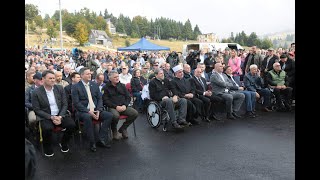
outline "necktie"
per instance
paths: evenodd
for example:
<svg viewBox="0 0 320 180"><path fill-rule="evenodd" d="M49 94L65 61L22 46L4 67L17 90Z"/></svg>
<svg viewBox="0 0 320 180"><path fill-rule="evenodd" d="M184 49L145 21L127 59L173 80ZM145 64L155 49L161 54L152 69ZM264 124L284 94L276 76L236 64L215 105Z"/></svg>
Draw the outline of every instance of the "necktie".
<svg viewBox="0 0 320 180"><path fill-rule="evenodd" d="M94 111L95 105L94 105L91 93L90 88L88 84L85 85L88 97L89 103L89 109L90 111Z"/></svg>
<svg viewBox="0 0 320 180"><path fill-rule="evenodd" d="M286 66L286 63L284 63L282 67L282 70L284 70Z"/></svg>
<svg viewBox="0 0 320 180"><path fill-rule="evenodd" d="M238 87L240 86L235 82L235 81L231 75L231 78L234 84Z"/></svg>
<svg viewBox="0 0 320 180"><path fill-rule="evenodd" d="M201 85L204 91L206 91L205 88L205 87L201 79L199 78L197 78Z"/></svg>

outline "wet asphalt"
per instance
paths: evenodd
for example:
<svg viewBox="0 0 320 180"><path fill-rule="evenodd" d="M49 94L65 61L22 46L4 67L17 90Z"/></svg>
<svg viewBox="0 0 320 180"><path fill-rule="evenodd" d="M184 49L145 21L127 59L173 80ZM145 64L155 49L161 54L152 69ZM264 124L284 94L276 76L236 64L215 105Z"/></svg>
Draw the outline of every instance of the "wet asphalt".
<svg viewBox="0 0 320 180"><path fill-rule="evenodd" d="M247 180L290 180L295 179L295 112L271 112L267 113L258 111L258 118L243 118L235 120L226 120L222 122L203 122L199 125L186 128L183 132L162 132L162 125L157 129L150 128L145 115L140 114L136 122L137 137L134 137L132 125L128 129L130 139L113 142L111 149L98 148L95 153L89 151L88 146L82 137L82 144L76 135L74 141L70 140L70 153L61 153L58 145L55 145L55 155L49 158L41 155L38 150L36 180L50 179L55 180L94 180L98 179L131 180L169 180L173 179L178 180ZM218 115L225 120L225 114Z"/></svg>

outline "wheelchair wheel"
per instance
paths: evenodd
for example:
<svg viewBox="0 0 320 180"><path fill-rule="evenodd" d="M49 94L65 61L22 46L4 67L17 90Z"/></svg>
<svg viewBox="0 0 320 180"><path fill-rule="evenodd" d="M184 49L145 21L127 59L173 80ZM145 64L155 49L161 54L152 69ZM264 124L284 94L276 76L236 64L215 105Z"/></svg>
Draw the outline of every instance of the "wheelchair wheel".
<svg viewBox="0 0 320 180"><path fill-rule="evenodd" d="M277 111L278 109L276 105L274 105L270 108L272 108L272 111Z"/></svg>
<svg viewBox="0 0 320 180"><path fill-rule="evenodd" d="M161 110L159 104L156 102L150 102L147 108L147 118L148 122L152 128L158 128L161 124L162 120L161 115Z"/></svg>

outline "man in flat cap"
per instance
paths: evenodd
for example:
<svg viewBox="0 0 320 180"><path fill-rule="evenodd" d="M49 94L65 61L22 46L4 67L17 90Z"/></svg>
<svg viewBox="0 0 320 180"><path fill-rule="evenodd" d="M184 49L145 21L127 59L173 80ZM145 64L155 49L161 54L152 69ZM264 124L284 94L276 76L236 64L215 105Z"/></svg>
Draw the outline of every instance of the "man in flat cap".
<svg viewBox="0 0 320 180"><path fill-rule="evenodd" d="M266 75L268 72L269 71L273 69L273 65L275 62L279 62L279 57L274 54L274 50L273 48L269 48L267 54L267 55L262 62L260 72L261 72L260 76L265 80Z"/></svg>

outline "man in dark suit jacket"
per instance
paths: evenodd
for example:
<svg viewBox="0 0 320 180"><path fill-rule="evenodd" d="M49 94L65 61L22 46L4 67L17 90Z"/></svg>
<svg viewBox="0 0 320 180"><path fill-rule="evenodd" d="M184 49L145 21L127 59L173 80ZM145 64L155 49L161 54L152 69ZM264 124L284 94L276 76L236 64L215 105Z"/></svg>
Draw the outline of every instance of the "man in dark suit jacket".
<svg viewBox="0 0 320 180"><path fill-rule="evenodd" d="M45 156L50 157L54 155L52 144L52 131L55 126L60 126L65 129L62 139L60 144L62 152L69 152L68 142L72 134L72 131L75 126L74 121L67 114L67 107L68 107L66 95L63 87L59 85L55 85L55 73L49 70L47 70L42 73L43 85L33 91L32 96L32 106L39 121L41 124L43 140L43 144Z"/></svg>
<svg viewBox="0 0 320 180"><path fill-rule="evenodd" d="M206 83L206 79L200 76L202 71L200 68L196 68L194 72L194 77L189 80L191 84L191 86L195 87L195 92L198 96L199 99L203 101L204 104L203 107L204 112L202 113L204 114L203 119L204 120L208 122L210 122L210 119L214 119L218 121L222 120L221 119L217 117L212 109L213 106L211 105L214 103L221 102L224 100L220 97L212 94L212 93L209 89L208 91L208 87Z"/></svg>
<svg viewBox="0 0 320 180"><path fill-rule="evenodd" d="M265 81L266 81L265 78L267 75L268 71L272 70L273 69L273 65L274 63L279 61L279 60L278 56L274 55L274 50L273 48L269 48L268 50L268 54L267 55L262 62L260 72L261 72L261 76L264 80ZM263 87L266 87L266 85L263 85ZM250 67L249 65L249 69L250 71Z"/></svg>
<svg viewBox="0 0 320 180"><path fill-rule="evenodd" d="M287 76L288 76L289 86L293 88L292 93L292 99L295 99L295 61L288 57L288 56L284 54L280 56L280 60L279 62L281 66L281 69L285 71Z"/></svg>
<svg viewBox="0 0 320 180"><path fill-rule="evenodd" d="M71 81L72 80L70 84L65 87L64 88L64 89L66 93L68 104L68 109L72 114L73 118L75 114L74 113L75 111L72 103L72 99L71 88L74 84L78 83L81 79L80 74L78 72L74 72L68 77L71 77Z"/></svg>
<svg viewBox="0 0 320 180"><path fill-rule="evenodd" d="M189 125L186 121L187 109L187 100L184 98L178 98L178 96L177 95L173 96L172 93L172 88L171 84L168 79L167 80L164 76L164 70L163 70L159 68L154 71L155 78L150 81L149 86L150 97L151 99L156 101L168 112L172 126L176 129L179 129L183 128L179 125ZM176 106L179 112L177 118L174 112Z"/></svg>
<svg viewBox="0 0 320 180"><path fill-rule="evenodd" d="M102 100L102 96L100 92L99 88L97 84L91 81L91 73L89 67L85 67L80 70L80 75L82 80L72 86L72 101L76 111L76 116L79 117L79 120L84 122L84 127L85 131L90 143L90 150L95 153L96 149L96 142L94 137L93 124L93 120L97 120L103 122L99 132L99 136L97 141L97 145L101 147L107 148L111 147L108 137L108 127L110 126L112 119L112 114L104 110ZM90 103L92 97L92 106ZM89 90L84 86L88 86ZM87 94L91 94L91 98Z"/></svg>
<svg viewBox="0 0 320 180"><path fill-rule="evenodd" d="M195 87L192 87L189 81L189 80L184 78L184 74L181 66L179 65L178 65L173 68L176 77L171 81L173 87L172 89L173 95L177 95L178 97L187 99L187 118L186 120L191 123L196 125L200 123L195 119L199 116L197 115L203 116L203 104L201 100L197 98L194 88Z"/></svg>

